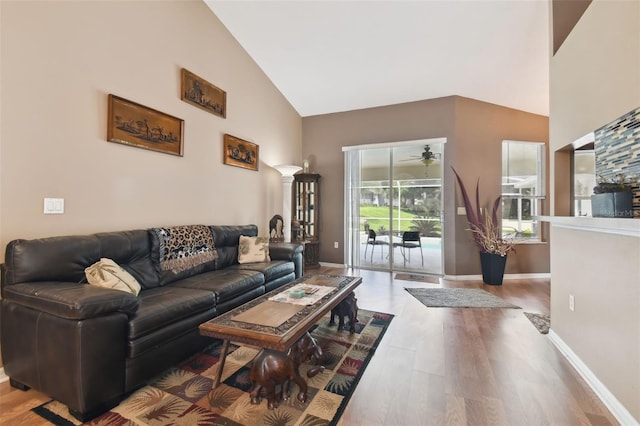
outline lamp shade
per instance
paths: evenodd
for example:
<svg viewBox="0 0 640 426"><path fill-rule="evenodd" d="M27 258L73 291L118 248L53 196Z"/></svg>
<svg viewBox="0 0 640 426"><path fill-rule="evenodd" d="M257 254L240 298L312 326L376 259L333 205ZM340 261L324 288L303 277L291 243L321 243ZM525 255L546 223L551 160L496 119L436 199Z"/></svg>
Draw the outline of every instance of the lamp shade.
<svg viewBox="0 0 640 426"><path fill-rule="evenodd" d="M301 170L302 168L298 166L294 165L275 165L274 168L280 172L283 177L292 176L297 172Z"/></svg>

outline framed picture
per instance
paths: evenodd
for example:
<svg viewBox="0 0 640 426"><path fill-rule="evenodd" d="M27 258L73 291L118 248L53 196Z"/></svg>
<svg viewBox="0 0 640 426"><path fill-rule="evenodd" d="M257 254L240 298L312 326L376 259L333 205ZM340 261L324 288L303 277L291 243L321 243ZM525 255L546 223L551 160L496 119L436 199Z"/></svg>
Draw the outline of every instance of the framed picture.
<svg viewBox="0 0 640 426"><path fill-rule="evenodd" d="M223 144L223 160L224 164L230 165L257 171L259 163L259 145L241 139L225 133Z"/></svg>
<svg viewBox="0 0 640 426"><path fill-rule="evenodd" d="M109 141L179 156L183 156L183 140L184 120L161 112L111 94L109 94L107 140Z"/></svg>
<svg viewBox="0 0 640 426"><path fill-rule="evenodd" d="M226 119L226 92L182 67L181 74L181 99L188 103Z"/></svg>

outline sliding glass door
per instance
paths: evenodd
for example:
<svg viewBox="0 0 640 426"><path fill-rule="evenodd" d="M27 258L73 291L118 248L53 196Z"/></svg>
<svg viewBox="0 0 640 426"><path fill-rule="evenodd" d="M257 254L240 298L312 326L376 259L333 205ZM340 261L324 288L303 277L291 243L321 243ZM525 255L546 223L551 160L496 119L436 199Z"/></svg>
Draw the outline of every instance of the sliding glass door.
<svg viewBox="0 0 640 426"><path fill-rule="evenodd" d="M443 139L437 139L351 147L345 148L345 187L347 262L349 266L368 269L391 270L436 274L442 274L442 199L441 195Z"/></svg>

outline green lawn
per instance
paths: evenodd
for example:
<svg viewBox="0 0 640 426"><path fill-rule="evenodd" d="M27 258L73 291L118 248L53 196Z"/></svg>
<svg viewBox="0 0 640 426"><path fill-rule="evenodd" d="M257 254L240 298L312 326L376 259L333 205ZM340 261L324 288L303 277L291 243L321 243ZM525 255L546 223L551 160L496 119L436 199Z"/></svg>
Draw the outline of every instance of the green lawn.
<svg viewBox="0 0 640 426"><path fill-rule="evenodd" d="M371 206L366 206L360 207L361 229L364 230L364 224L365 220L369 224L370 228L377 232L383 225L385 229L389 229L389 206L383 206L379 207ZM415 214L395 208L393 213L394 229L397 230L398 216L399 215L401 222L400 231L408 231L412 225L412 220L421 217Z"/></svg>

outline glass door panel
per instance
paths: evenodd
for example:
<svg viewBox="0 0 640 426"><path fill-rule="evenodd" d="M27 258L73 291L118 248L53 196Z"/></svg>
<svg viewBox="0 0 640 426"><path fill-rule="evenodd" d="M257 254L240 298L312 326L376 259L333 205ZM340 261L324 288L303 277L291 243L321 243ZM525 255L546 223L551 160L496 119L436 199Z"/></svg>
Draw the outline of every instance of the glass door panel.
<svg viewBox="0 0 640 426"><path fill-rule="evenodd" d="M392 185L394 189L395 207L392 213L393 237L393 262L392 269L413 272L442 274L442 224L441 173L442 143L432 145L416 145L393 148L392 159Z"/></svg>
<svg viewBox="0 0 640 426"><path fill-rule="evenodd" d="M351 234L349 240L354 242L348 257L350 266L372 269L413 271L421 273L442 274L442 238L441 161L443 144L411 144L401 143L396 147L363 149L357 153L357 161L352 157L349 163L357 171L349 171L350 181L348 209L352 212L347 215L353 223L349 227Z"/></svg>
<svg viewBox="0 0 640 426"><path fill-rule="evenodd" d="M390 239L389 234L392 203L392 194L390 190L390 148L370 149L361 153L361 178L359 212L360 210L361 231L360 244L364 247L361 251L361 265L375 269L389 269L390 261Z"/></svg>

